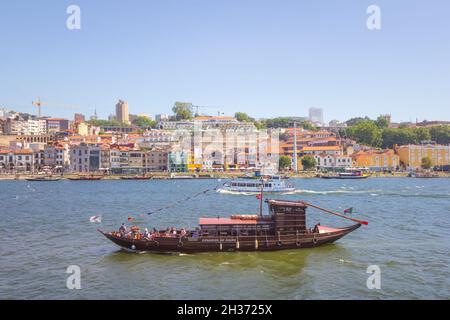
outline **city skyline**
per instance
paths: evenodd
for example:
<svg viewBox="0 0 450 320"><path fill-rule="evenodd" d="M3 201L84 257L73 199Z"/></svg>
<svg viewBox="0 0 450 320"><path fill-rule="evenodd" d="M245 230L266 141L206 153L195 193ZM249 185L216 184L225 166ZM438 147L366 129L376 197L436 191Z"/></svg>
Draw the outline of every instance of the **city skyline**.
<svg viewBox="0 0 450 320"><path fill-rule="evenodd" d="M323 108L325 122L367 116L375 118L380 114L391 114L394 122L450 119L450 94L446 87L450 80L450 68L447 58L450 54L448 39L450 23L446 15L450 4L438 0L433 7L424 3L377 1L382 13L382 30L370 31L366 27L368 1L353 2L343 5L326 3L328 10L323 10L323 3L300 3L292 0L281 4L274 1L218 2L214 6L202 1L135 2L135 6L123 6L118 3L77 1L81 9L81 30L67 30L66 25L68 1L31 3L19 1L6 4L0 24L0 38L7 49L0 53L2 72L0 106L23 112L37 113L31 102L39 97L43 100L43 115L72 118L74 113L82 113L89 117L96 109L99 117L106 120L119 99L127 100L131 114L170 114L174 101L188 101L201 106L212 106L229 116L241 110L256 118L268 118L280 116L307 116L309 107ZM218 112L211 110L204 110L213 115Z"/></svg>

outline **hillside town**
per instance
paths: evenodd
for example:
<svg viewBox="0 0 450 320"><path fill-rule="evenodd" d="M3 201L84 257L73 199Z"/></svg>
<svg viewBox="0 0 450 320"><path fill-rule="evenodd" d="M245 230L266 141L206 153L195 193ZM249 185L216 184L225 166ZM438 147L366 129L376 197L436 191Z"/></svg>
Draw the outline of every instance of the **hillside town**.
<svg viewBox="0 0 450 320"><path fill-rule="evenodd" d="M108 120L98 120L96 113L87 120L83 114L75 113L72 119L57 118L41 116L40 103L37 116L0 107L0 174L7 175L50 173L124 175L132 174L139 175L151 173L245 172L269 168L289 172L338 170L352 167L367 168L374 172L387 172L429 170L448 171L450 162L449 121L427 121L412 123L392 123L389 115L382 115L375 121L365 118L355 118L345 122L335 120L325 124L323 118L323 109L310 107L308 116L256 120L239 111L233 116L225 116L219 112L217 116L199 114L199 107L190 103L176 102L173 108L174 115L158 114L154 117L130 114L127 101L119 100L115 107L115 114L110 116ZM415 137L403 138L409 134Z"/></svg>

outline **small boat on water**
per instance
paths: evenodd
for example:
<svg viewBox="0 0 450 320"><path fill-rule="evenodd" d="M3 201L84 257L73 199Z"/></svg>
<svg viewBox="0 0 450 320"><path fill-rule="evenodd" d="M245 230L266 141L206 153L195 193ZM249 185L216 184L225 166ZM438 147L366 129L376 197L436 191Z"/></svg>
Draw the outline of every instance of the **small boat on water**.
<svg viewBox="0 0 450 320"><path fill-rule="evenodd" d="M260 192L262 187L264 190L264 192L273 193L277 193L290 192L295 191L295 186L286 182L281 176L273 175L264 178L256 179L252 177L246 177L232 180L222 185L217 191L219 192L223 191L238 192L249 192L251 193Z"/></svg>
<svg viewBox="0 0 450 320"><path fill-rule="evenodd" d="M46 182L58 181L62 180L59 178L55 178L48 176L42 176L44 177L27 178L25 179L28 181L33 181Z"/></svg>
<svg viewBox="0 0 450 320"><path fill-rule="evenodd" d="M326 179L364 179L368 178L372 175L371 174L364 170L359 169L347 168L345 172L336 172L338 173L320 175L321 178Z"/></svg>
<svg viewBox="0 0 450 320"><path fill-rule="evenodd" d="M103 179L103 176L95 175L80 175L76 177L70 177L67 179L74 181L96 180L100 180Z"/></svg>
<svg viewBox="0 0 450 320"><path fill-rule="evenodd" d="M120 179L125 180L148 180L152 179L152 176L148 176L144 175L141 176L137 175L135 176L124 176L120 177Z"/></svg>
<svg viewBox="0 0 450 320"><path fill-rule="evenodd" d="M439 178L439 175L436 173L429 172L415 173L412 172L408 174L408 177L419 178Z"/></svg>
<svg viewBox="0 0 450 320"><path fill-rule="evenodd" d="M178 230L169 228L165 230L141 233L139 227L135 226L129 231L123 227L121 231L104 232L98 229L105 237L120 247L128 251L139 252L178 252L185 253L208 252L263 251L272 251L290 249L310 248L334 242L360 227L368 222L356 219L301 201L273 200L269 199L265 201L268 205L269 214L262 215L262 194L260 196L260 215L233 215L228 218L214 217L199 219L199 228L190 231L185 229ZM339 228L328 227L317 224L312 228L308 228L306 222L306 207L312 207L356 222L356 224Z"/></svg>

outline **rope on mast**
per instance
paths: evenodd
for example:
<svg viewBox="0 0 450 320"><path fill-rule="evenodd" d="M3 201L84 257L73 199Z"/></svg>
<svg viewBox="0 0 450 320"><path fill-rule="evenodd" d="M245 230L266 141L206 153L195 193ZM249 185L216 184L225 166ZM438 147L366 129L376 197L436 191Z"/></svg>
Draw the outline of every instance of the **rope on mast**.
<svg viewBox="0 0 450 320"><path fill-rule="evenodd" d="M180 203L183 202L190 200L197 197L201 195L205 195L209 192L212 190L209 188L197 193L196 193L191 196L186 197L180 200L174 202L164 207L159 208L149 212L146 214L150 215L154 213L159 212L163 210L168 209L175 206ZM224 184L219 184L213 189L212 189L214 192L215 191Z"/></svg>
<svg viewBox="0 0 450 320"><path fill-rule="evenodd" d="M318 209L331 214L334 215L350 220L361 224L368 225L368 222L366 221L361 220L353 218L351 218L342 214L317 206L304 201L301 201L304 205Z"/></svg>

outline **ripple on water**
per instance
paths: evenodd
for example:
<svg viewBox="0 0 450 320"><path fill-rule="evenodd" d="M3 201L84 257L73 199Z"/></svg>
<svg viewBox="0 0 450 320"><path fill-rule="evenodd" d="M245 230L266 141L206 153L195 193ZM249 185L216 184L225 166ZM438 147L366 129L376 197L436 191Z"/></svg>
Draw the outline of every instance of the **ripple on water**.
<svg viewBox="0 0 450 320"><path fill-rule="evenodd" d="M41 184L31 184L18 181L0 181L0 233L4 235L2 245L2 267L0 271L0 297L26 299L223 299L409 299L428 298L449 299L450 262L449 207L450 184L444 179L430 179L417 186L417 180L389 178L346 182L318 179L291 179L297 189L296 193L276 195L277 198L310 201L324 207L340 211L349 207L354 207L353 217L368 220L370 224L361 228L334 244L312 249L259 253L151 254L134 254L121 251L97 232L97 227L107 230L116 228L131 215L135 216L167 205L167 199L180 200L199 190L216 187L217 180L165 181L103 181L83 183L61 181L51 187L50 192ZM199 216L227 216L233 213L257 213L258 205L253 196L212 193L206 197L161 211L140 222L142 226L162 228L169 226L196 226ZM67 265L79 264L82 274L82 290L75 292L65 288ZM344 221L308 208L307 223L335 226L349 225ZM382 290L367 290L367 266L380 265L382 277ZM89 216L102 214L102 223L98 225L89 224Z"/></svg>

